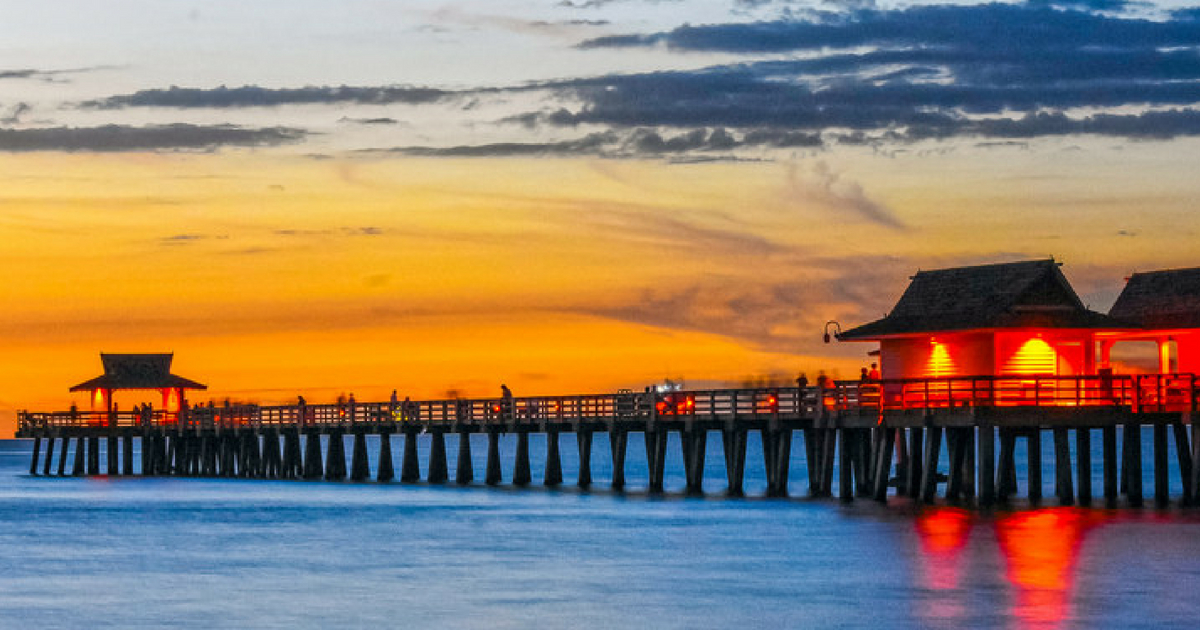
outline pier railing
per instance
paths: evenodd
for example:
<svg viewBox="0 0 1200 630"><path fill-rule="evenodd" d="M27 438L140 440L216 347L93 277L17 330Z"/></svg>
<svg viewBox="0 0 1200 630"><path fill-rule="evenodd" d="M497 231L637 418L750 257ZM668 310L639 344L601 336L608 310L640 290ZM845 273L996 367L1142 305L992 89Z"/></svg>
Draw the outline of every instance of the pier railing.
<svg viewBox="0 0 1200 630"><path fill-rule="evenodd" d="M167 427L190 428L283 427L352 427L360 425L484 427L534 423L606 422L626 420L671 419L731 420L810 419L837 411L930 409L964 407L1123 407L1136 413L1195 412L1200 402L1197 378L1195 374L1150 374L1142 375L1034 376L980 376L835 382L829 387L778 387L660 392L643 392L539 397L370 402L349 401L331 404L257 405L198 405L175 412L159 410L36 412L19 412L20 429L63 427Z"/></svg>

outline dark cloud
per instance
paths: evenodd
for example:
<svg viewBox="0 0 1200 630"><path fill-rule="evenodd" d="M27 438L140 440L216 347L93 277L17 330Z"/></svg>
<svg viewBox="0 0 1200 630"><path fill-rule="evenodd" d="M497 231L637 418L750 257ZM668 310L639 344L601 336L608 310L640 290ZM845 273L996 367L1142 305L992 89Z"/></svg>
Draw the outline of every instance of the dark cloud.
<svg viewBox="0 0 1200 630"><path fill-rule="evenodd" d="M224 146L269 146L299 141L306 135L304 131L292 128L247 128L230 125L205 126L186 124L135 127L120 125L108 125L96 127L67 127L20 129L0 129L0 151L12 152L35 151L126 151L192 149L208 149Z"/></svg>
<svg viewBox="0 0 1200 630"><path fill-rule="evenodd" d="M858 9L840 13L813 13L809 19L683 27L663 33L617 35L584 41L582 48L662 45L679 52L728 52L752 55L806 52L805 58L741 63L696 69L574 79L544 84L582 105L545 114L538 122L561 126L596 125L615 127L770 129L800 134L795 140L827 138L847 142L871 142L972 136L1018 138L1074 134L1094 134L1153 139L1200 134L1194 120L1200 99L1200 24L1194 11L1177 11L1161 22L1095 12L1120 10L1127 5L1119 0L1038 1L1022 5L922 6L901 10ZM1101 111L1084 116L1071 110Z"/></svg>
<svg viewBox="0 0 1200 630"><path fill-rule="evenodd" d="M91 72L114 69L114 66L94 66L88 67L53 70L29 69L31 68L0 70L0 80L11 79L24 79L54 82L63 81L62 77L68 75L87 73Z"/></svg>
<svg viewBox="0 0 1200 630"><path fill-rule="evenodd" d="M459 93L434 88L393 86L375 87L331 86L274 89L250 85L233 88L223 86L209 89L171 87L167 89L151 89L84 102L82 106L87 108L110 109L130 107L221 108L267 107L296 104L347 103L376 105L395 104L426 104L455 96Z"/></svg>

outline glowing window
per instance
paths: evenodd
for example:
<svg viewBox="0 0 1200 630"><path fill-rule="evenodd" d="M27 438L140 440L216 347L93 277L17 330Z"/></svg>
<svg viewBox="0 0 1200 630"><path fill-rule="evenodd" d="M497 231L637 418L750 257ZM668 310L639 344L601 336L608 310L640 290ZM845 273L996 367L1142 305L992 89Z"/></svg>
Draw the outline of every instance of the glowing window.
<svg viewBox="0 0 1200 630"><path fill-rule="evenodd" d="M1057 354L1053 347L1041 338L1035 337L1025 341L1008 359L1003 366L1002 373L1016 375L1052 375L1057 373Z"/></svg>
<svg viewBox="0 0 1200 630"><path fill-rule="evenodd" d="M930 341L930 353L924 371L924 376L928 378L934 378L954 376L957 371L957 366L950 353L947 345L936 341Z"/></svg>

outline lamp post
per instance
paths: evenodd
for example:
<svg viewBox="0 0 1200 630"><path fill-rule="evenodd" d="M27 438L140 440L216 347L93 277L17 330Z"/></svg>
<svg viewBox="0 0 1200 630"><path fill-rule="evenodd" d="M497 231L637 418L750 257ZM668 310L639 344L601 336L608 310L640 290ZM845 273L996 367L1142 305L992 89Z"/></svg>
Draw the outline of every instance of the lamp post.
<svg viewBox="0 0 1200 630"><path fill-rule="evenodd" d="M830 343L833 336L839 336L842 332L840 324L834 320L830 320L825 323L823 339L826 344ZM831 336L830 329L831 325L836 331Z"/></svg>

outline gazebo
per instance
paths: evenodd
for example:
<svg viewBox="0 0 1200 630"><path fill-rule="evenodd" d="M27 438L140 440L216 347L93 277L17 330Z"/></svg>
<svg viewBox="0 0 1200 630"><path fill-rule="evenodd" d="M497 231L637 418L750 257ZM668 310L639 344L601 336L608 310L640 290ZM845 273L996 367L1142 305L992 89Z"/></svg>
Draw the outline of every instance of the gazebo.
<svg viewBox="0 0 1200 630"><path fill-rule="evenodd" d="M119 390L156 390L161 393L162 401L161 409L168 414L177 414L183 403L185 390L206 390L207 386L192 380L175 375L170 372L174 353L152 354L112 354L100 353L104 374L69 388L71 392L89 391L92 412L110 412L113 408L113 393Z"/></svg>

